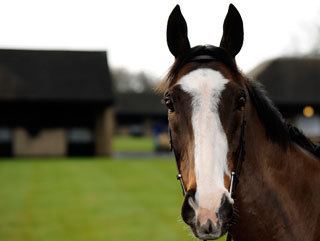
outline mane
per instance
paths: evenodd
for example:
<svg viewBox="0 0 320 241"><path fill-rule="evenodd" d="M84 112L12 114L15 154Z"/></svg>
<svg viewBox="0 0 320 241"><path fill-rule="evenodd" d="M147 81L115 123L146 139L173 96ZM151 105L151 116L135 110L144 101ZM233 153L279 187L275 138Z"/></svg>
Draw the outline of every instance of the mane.
<svg viewBox="0 0 320 241"><path fill-rule="evenodd" d="M261 85L255 81L248 81L248 88L250 97L253 104L257 112L259 118L265 128L267 137L270 140L277 143L286 149L292 142L296 144L308 151L320 159L320 146L316 145L299 130L298 128L291 124L286 122L281 114L267 95L265 91Z"/></svg>

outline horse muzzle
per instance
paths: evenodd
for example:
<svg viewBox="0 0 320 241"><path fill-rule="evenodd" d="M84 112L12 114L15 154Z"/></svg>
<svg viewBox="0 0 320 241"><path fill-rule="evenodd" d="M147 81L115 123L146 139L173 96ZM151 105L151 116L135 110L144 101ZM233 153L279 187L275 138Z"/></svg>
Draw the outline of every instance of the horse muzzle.
<svg viewBox="0 0 320 241"><path fill-rule="evenodd" d="M232 204L225 194L222 195L221 202L219 207L215 209L208 209L200 207L197 204L194 197L196 192L191 190L187 192L182 208L182 217L185 223L190 226L191 229L196 237L203 240L212 240L217 239L224 235L228 230L228 228L233 216L233 206Z"/></svg>

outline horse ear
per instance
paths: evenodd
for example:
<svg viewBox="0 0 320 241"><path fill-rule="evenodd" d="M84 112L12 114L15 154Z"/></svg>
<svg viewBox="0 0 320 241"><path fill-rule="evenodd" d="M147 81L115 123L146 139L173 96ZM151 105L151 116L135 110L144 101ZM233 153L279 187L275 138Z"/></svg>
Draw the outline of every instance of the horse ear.
<svg viewBox="0 0 320 241"><path fill-rule="evenodd" d="M187 29L187 25L185 20L180 10L180 6L176 4L176 6L171 13L168 20L167 27L167 44L170 51L175 57L176 58L179 56L183 55L186 51L190 49L190 44L188 38Z"/></svg>
<svg viewBox="0 0 320 241"><path fill-rule="evenodd" d="M233 4L230 4L229 7L228 12L225 18L223 26L223 35L220 43L220 47L224 48L226 51L230 53L233 58L239 53L243 44L243 22L239 12Z"/></svg>

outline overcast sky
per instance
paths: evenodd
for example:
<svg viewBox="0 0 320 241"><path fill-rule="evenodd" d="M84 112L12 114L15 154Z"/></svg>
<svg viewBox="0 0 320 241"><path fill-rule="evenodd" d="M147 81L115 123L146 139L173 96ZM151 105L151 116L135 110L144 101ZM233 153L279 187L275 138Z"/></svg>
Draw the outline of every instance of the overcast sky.
<svg viewBox="0 0 320 241"><path fill-rule="evenodd" d="M186 0L182 1L164 0L153 1L148 0L125 1L121 0L107 1L91 0L87 1L75 0L57 0L53 1L39 0L18 1L14 0L0 0L0 48L64 49L83 50L107 50L111 67L125 67L132 71L144 71L152 74L158 78L164 75L172 62L173 58L167 48L165 35L167 18L175 5L179 3L188 24L190 41L192 46L199 44L209 44L218 45L222 32L222 26L230 1L219 0ZM315 32L315 26L320 26L320 1L305 0L301 1L281 0L256 1L252 0L236 0L231 1L237 7L243 18L245 35L243 48L237 58L238 64L243 71L248 71L263 60L283 55L307 51L314 44Z"/></svg>

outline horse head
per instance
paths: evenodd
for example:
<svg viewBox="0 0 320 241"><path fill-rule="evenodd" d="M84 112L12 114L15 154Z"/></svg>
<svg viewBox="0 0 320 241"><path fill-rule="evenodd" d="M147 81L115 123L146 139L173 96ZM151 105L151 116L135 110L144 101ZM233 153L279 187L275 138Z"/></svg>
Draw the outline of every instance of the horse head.
<svg viewBox="0 0 320 241"><path fill-rule="evenodd" d="M175 154L178 167L186 193L182 208L182 218L191 228L196 237L203 239L217 239L227 231L233 216L234 210L233 205L234 201L229 191L231 183L231 173L235 170L237 159L239 154L238 149L241 142L241 131L245 118L245 114L247 107L247 94L246 82L236 65L235 58L243 45L243 26L241 16L234 6L230 5L223 26L223 34L219 47L211 45L204 45L191 47L188 38L187 25L178 5L177 5L169 16L167 28L167 42L170 52L175 56L175 61L161 87L164 94L164 101L168 109L169 127L171 131L172 145Z"/></svg>

